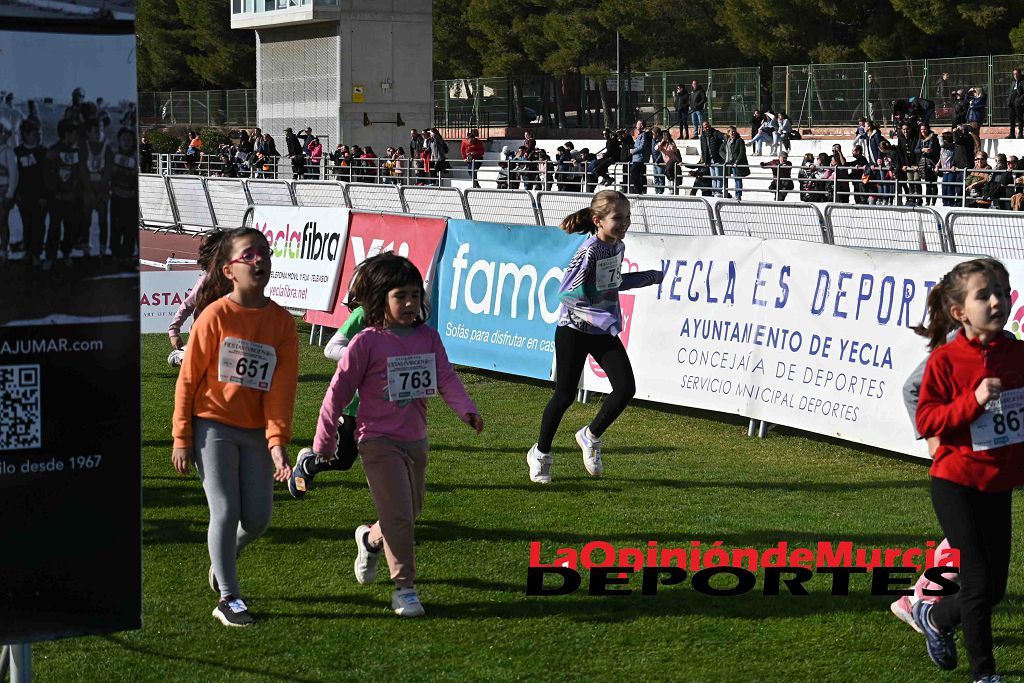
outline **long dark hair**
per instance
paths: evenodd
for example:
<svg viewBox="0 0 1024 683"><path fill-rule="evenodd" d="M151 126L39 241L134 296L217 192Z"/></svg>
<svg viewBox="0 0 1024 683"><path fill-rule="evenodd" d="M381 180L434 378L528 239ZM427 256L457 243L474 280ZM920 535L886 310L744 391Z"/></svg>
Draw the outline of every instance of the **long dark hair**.
<svg viewBox="0 0 1024 683"><path fill-rule="evenodd" d="M928 324L914 327L916 333L929 339L929 349L935 349L944 342L949 333L957 329L960 323L951 317L950 310L953 305L963 306L967 295L967 281L972 274L983 273L991 279L1001 279L1008 282L1009 276L1007 269L1000 261L992 258L981 258L959 263L949 272L942 279L929 293L927 300L927 307L929 314Z"/></svg>
<svg viewBox="0 0 1024 683"><path fill-rule="evenodd" d="M206 263L205 269L207 276L200 288L196 298L196 308L197 314L215 301L230 293L233 289L233 284L223 275L223 266L230 262L235 240L242 237L258 235L265 243L267 239L262 232L249 226L221 231L217 233L212 233L201 246L199 255L200 265Z"/></svg>
<svg viewBox="0 0 1024 683"><path fill-rule="evenodd" d="M622 193L615 190L602 190L593 196L590 206L570 214L563 219L560 225L561 229L568 233L583 233L592 234L596 233L597 228L593 220L595 216L601 220L612 211L618 203L622 202L629 206L629 199Z"/></svg>
<svg viewBox="0 0 1024 683"><path fill-rule="evenodd" d="M358 272L351 285L348 304L352 309L354 304L363 306L366 325L370 327L385 327L388 323L388 293L393 289L413 285L419 288L421 297L420 316L414 325L422 324L429 318L429 310L421 274L413 263L405 258L390 252L386 252L365 260L359 267Z"/></svg>

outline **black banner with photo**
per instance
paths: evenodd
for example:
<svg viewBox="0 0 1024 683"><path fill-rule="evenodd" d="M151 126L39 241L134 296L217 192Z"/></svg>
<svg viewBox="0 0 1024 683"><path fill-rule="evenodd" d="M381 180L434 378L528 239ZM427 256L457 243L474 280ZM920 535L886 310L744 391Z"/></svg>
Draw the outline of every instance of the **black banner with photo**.
<svg viewBox="0 0 1024 683"><path fill-rule="evenodd" d="M0 642L23 642L141 627L141 442L136 87L134 0L82 0L72 3L22 1L0 7L0 227L0 495Z"/></svg>

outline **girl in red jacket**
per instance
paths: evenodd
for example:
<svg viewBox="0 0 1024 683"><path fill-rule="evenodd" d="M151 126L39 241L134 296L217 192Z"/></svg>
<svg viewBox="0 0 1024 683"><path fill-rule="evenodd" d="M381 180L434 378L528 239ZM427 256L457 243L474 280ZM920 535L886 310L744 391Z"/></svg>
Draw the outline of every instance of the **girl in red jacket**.
<svg viewBox="0 0 1024 683"><path fill-rule="evenodd" d="M961 591L936 604L919 601L913 607L914 621L925 634L928 654L937 667L955 670L957 659L954 629L961 624L973 679L990 683L1002 680L995 674L991 624L992 609L1005 595L1011 547L1011 491L1024 481L1024 343L1002 334L1012 306L1008 272L998 260L986 258L960 263L933 288L928 296L929 325L916 331L929 338L933 353L927 362L915 422L922 437L939 437L931 468L933 505L949 543L960 552ZM943 343L946 335L959 326L959 332L951 342Z"/></svg>

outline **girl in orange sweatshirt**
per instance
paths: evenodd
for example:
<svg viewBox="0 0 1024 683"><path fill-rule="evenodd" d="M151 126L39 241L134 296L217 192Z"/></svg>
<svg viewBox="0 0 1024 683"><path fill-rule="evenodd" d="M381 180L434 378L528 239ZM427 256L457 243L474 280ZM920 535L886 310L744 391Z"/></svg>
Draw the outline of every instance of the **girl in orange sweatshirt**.
<svg viewBox="0 0 1024 683"><path fill-rule="evenodd" d="M242 228L227 232L197 300L205 309L193 326L175 392L172 463L178 472L186 475L194 461L210 507L208 544L211 560L210 585L221 597L212 614L226 626L247 626L254 621L241 598L237 573L237 556L245 546L263 534L271 521L273 481L287 482L291 471L285 447L290 439L297 384L298 338L293 317L263 293L271 274L271 251L265 236L256 229ZM230 294L216 299L225 286Z"/></svg>

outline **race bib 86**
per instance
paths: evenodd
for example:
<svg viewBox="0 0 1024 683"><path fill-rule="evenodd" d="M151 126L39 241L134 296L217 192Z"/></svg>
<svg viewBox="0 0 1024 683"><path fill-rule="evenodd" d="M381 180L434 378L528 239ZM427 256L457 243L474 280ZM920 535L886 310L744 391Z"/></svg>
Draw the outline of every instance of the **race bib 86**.
<svg viewBox="0 0 1024 683"><path fill-rule="evenodd" d="M972 449L976 451L994 449L1024 441L1024 387L1000 393L999 399L990 403L985 412L971 424Z"/></svg>

